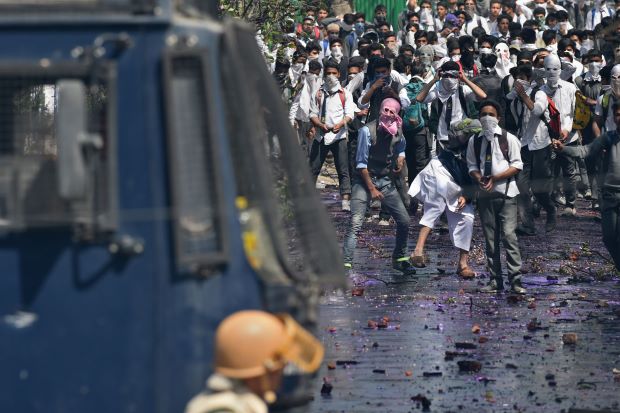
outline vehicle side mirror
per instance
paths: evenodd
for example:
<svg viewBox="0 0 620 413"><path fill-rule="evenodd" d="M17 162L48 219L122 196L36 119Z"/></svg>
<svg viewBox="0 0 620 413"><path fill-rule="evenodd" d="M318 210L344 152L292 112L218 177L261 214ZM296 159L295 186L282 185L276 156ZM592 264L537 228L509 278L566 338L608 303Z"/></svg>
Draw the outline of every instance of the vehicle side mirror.
<svg viewBox="0 0 620 413"><path fill-rule="evenodd" d="M58 157L58 184L60 197L66 200L83 200L87 193L88 180L84 147L91 146L99 149L102 145L101 138L97 135L88 134L87 125L87 119L88 109L86 101L86 87L82 81L73 79L60 79L56 85L57 101L56 124L56 130Z"/></svg>

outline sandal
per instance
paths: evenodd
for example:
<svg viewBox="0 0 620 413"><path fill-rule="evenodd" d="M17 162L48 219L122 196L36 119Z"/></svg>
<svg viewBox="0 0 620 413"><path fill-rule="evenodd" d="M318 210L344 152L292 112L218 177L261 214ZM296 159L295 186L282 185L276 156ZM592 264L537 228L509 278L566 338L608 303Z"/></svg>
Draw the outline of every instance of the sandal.
<svg viewBox="0 0 620 413"><path fill-rule="evenodd" d="M456 274L462 278L467 279L471 279L475 278L476 274L470 267L466 267L457 270Z"/></svg>
<svg viewBox="0 0 620 413"><path fill-rule="evenodd" d="M426 262L424 257L422 256L411 256L410 258L410 262L414 267L419 268L425 268L426 266Z"/></svg>

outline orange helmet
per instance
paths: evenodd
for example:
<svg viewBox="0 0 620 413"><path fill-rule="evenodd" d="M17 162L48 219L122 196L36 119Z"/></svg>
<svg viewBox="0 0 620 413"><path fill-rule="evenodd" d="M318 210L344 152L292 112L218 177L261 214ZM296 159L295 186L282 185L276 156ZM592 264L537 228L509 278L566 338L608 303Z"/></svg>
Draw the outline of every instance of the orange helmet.
<svg viewBox="0 0 620 413"><path fill-rule="evenodd" d="M237 312L224 319L216 331L216 345L215 368L216 372L230 378L237 379L244 379L261 376L282 368L289 362L293 363L304 372L312 372L317 370L323 358L324 350L321 344L307 331L288 315L282 314L277 316L263 311L250 310Z"/></svg>

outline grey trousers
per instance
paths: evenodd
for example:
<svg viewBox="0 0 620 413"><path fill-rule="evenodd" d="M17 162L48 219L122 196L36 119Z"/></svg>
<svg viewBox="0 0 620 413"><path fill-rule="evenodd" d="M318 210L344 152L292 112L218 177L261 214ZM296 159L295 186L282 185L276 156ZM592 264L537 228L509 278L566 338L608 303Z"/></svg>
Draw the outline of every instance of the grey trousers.
<svg viewBox="0 0 620 413"><path fill-rule="evenodd" d="M553 179L551 155L551 145L541 149L532 151L525 147L521 148L521 155L524 166L517 176L516 180L520 193L518 196L519 215L524 227L531 229L535 228L534 220L532 212L532 201L530 195L530 189L538 202L546 211L548 215L556 215L556 208L550 196L553 184Z"/></svg>
<svg viewBox="0 0 620 413"><path fill-rule="evenodd" d="M603 241L611 256L615 264L616 269L620 271L620 191L614 191L605 188L602 190L601 211Z"/></svg>
<svg viewBox="0 0 620 413"><path fill-rule="evenodd" d="M506 257L509 282L512 284L516 282L520 282L521 276L520 272L522 263L517 236L515 231L517 227L517 198L505 198L500 194L489 196L483 196L478 199L478 210L480 217L486 244L487 263L491 274L491 278L495 280L498 285L503 285L500 248L500 241L502 241L506 250Z"/></svg>

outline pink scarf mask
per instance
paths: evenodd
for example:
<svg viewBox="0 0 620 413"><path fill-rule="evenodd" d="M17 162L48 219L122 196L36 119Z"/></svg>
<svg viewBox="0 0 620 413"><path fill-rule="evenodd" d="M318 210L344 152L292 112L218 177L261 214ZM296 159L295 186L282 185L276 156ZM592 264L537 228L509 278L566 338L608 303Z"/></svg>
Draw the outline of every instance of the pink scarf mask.
<svg viewBox="0 0 620 413"><path fill-rule="evenodd" d="M402 118L398 114L400 111L401 105L396 99L388 98L383 100L380 111L379 120L379 127L394 137L397 134L399 129L402 125ZM385 110L387 107L388 111Z"/></svg>

